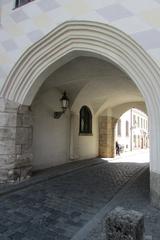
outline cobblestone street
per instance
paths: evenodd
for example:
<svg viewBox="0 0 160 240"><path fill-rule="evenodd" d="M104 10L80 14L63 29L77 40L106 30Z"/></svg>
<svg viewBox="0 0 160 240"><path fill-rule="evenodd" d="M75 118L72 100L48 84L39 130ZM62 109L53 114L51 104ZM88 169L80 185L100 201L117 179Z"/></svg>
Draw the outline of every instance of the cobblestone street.
<svg viewBox="0 0 160 240"><path fill-rule="evenodd" d="M25 186L18 190L13 188L13 192L9 191L3 195L3 191L1 191L0 206L1 223L0 224L0 239L17 240L68 240L73 238L87 223L93 219L95 215L111 201L116 194L121 192L126 183L138 174L143 169L148 165L145 163L129 163L125 162L121 163L112 163L99 159L94 160L81 161L81 163L77 163L54 168L47 173L44 172L39 178L39 182L29 180L31 185ZM145 178L142 182L143 189L135 187L134 186L132 194L136 203L140 200L140 205L137 205L136 209L140 210L144 208L144 204L148 203L148 176L146 173ZM128 191L125 197L115 205L125 205L135 208ZM96 227L97 231L95 233L94 226L86 239L98 239L101 235L98 231L98 227ZM160 219L160 216L157 214L156 225ZM145 196L145 200L143 207L141 202ZM55 170L62 173L55 175ZM47 178L45 178L45 174L49 174ZM35 179L39 177L37 176L32 178ZM136 183L141 186L140 182ZM66 170L70 167L70 171ZM149 216L147 221L150 221ZM157 210L156 213L160 214Z"/></svg>

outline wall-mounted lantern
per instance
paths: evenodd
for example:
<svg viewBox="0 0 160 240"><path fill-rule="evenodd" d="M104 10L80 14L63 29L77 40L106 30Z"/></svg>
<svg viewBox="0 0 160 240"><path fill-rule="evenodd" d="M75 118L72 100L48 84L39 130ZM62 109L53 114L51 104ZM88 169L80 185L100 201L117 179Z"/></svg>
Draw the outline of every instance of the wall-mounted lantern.
<svg viewBox="0 0 160 240"><path fill-rule="evenodd" d="M63 95L60 100L61 104L62 111L54 112L54 117L55 119L59 119L62 115L63 114L64 114L67 109L69 105L69 98L67 96L66 92L64 92Z"/></svg>

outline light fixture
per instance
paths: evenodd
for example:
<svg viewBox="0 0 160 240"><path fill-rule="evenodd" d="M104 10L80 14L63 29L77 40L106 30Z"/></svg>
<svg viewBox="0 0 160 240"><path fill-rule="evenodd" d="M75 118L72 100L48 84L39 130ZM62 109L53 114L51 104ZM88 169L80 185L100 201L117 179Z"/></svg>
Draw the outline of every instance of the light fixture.
<svg viewBox="0 0 160 240"><path fill-rule="evenodd" d="M62 115L63 114L64 114L69 105L69 98L67 96L66 92L64 91L63 95L60 100L61 104L62 111L56 112L54 112L54 117L55 119L59 119Z"/></svg>

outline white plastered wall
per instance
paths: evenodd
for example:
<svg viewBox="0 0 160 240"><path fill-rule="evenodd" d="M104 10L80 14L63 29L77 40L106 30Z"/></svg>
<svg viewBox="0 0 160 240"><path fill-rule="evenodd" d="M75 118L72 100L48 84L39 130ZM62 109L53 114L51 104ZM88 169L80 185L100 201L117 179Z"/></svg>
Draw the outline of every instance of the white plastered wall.
<svg viewBox="0 0 160 240"><path fill-rule="evenodd" d="M76 112L72 112L71 123L71 135L70 154L70 158L73 160L79 160L93 158L98 156L98 120L93 111L90 105L87 105L89 107L92 113L92 134L86 135L88 134L79 134L79 120L80 116L79 114L80 108L84 105L86 105L87 104L82 104L77 110Z"/></svg>
<svg viewBox="0 0 160 240"><path fill-rule="evenodd" d="M33 128L33 170L37 169L48 168L57 165L65 163L69 161L69 157L70 121L70 114L68 110L60 119L54 119L52 115L54 111L61 111L60 104L59 100L62 94L56 89L52 89L47 91L43 93L39 92L34 100L32 104Z"/></svg>
<svg viewBox="0 0 160 240"><path fill-rule="evenodd" d="M54 111L58 111L62 110L56 106L60 106L59 100L61 96L61 94L57 89L53 88L52 89L43 93L39 92L34 100L32 104L33 128L33 169L35 170L40 169L47 168L65 163L70 160L79 160L91 158L98 156L98 124L97 117L95 117L93 111L92 114L93 119L92 124L92 135L79 135L79 111L75 114L72 113L72 122L71 120L72 127L71 134L70 131L70 114L69 110L59 119L54 119L52 115ZM72 135L70 138L70 134Z"/></svg>
<svg viewBox="0 0 160 240"><path fill-rule="evenodd" d="M98 156L98 121L96 116L92 115L92 135L88 136L79 135L79 158L82 159L93 158Z"/></svg>

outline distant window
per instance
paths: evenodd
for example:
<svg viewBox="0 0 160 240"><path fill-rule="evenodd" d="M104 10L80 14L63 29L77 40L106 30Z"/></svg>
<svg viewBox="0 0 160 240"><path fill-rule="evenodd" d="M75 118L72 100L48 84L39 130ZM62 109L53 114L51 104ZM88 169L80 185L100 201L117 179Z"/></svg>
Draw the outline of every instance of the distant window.
<svg viewBox="0 0 160 240"><path fill-rule="evenodd" d="M133 118L133 124L135 127L136 123L136 117L134 113Z"/></svg>
<svg viewBox="0 0 160 240"><path fill-rule="evenodd" d="M138 147L140 147L140 136L138 134Z"/></svg>
<svg viewBox="0 0 160 240"><path fill-rule="evenodd" d="M143 127L145 130L145 119L143 119Z"/></svg>
<svg viewBox="0 0 160 240"><path fill-rule="evenodd" d="M16 8L26 4L35 0L16 0L15 5Z"/></svg>
<svg viewBox="0 0 160 240"><path fill-rule="evenodd" d="M140 125L140 117L138 115L137 120L137 126L139 129Z"/></svg>
<svg viewBox="0 0 160 240"><path fill-rule="evenodd" d="M134 135L133 138L134 143L134 147L136 147L137 143L136 145L136 135Z"/></svg>
<svg viewBox="0 0 160 240"><path fill-rule="evenodd" d="M129 123L130 122L126 121L126 137L130 136L129 135Z"/></svg>
<svg viewBox="0 0 160 240"><path fill-rule="evenodd" d="M87 106L83 106L80 111L80 131L78 132L82 133L91 134L92 132L92 114L90 110Z"/></svg>
<svg viewBox="0 0 160 240"><path fill-rule="evenodd" d="M148 130L148 121L146 119L146 130Z"/></svg>
<svg viewBox="0 0 160 240"><path fill-rule="evenodd" d="M117 132L118 136L121 136L121 120L118 121L118 125Z"/></svg>

